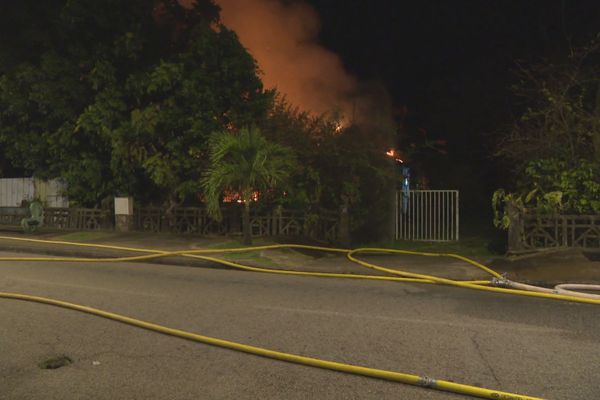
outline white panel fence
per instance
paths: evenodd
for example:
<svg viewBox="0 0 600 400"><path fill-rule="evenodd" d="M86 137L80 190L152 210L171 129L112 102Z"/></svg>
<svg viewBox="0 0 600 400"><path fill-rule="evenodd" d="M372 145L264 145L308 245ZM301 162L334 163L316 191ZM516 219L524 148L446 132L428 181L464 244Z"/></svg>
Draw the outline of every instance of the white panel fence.
<svg viewBox="0 0 600 400"><path fill-rule="evenodd" d="M401 191L397 192L396 223L395 229L396 239L422 241L455 241L459 239L459 192L455 190L411 190L406 194Z"/></svg>
<svg viewBox="0 0 600 400"><path fill-rule="evenodd" d="M67 198L64 194L67 186L59 180L44 181L33 178L2 178L0 181L0 207L20 207L23 201L30 201L36 199L43 201L45 207L68 207L69 203Z"/></svg>

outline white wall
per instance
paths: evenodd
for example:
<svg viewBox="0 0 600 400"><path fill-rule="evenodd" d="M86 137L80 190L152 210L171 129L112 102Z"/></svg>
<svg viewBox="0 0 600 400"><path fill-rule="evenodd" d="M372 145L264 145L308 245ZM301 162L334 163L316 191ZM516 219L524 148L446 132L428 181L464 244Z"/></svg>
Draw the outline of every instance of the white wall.
<svg viewBox="0 0 600 400"><path fill-rule="evenodd" d="M69 207L68 199L62 195L67 186L62 182L58 180L43 181L32 178L4 178L0 180L0 207L19 207L23 200L30 201L37 198L43 201L45 207Z"/></svg>

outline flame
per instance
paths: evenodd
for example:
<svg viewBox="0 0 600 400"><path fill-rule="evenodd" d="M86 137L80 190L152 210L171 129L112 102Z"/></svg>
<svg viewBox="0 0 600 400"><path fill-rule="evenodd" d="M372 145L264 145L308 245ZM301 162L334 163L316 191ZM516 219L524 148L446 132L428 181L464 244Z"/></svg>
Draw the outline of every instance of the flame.
<svg viewBox="0 0 600 400"><path fill-rule="evenodd" d="M344 124L341 122L336 122L335 125L335 133L339 134L340 133L341 133L344 128Z"/></svg>
<svg viewBox="0 0 600 400"><path fill-rule="evenodd" d="M404 163L403 159L401 158L399 153L394 149L393 148L389 150L386 153L387 156L394 158L395 161L399 163Z"/></svg>
<svg viewBox="0 0 600 400"><path fill-rule="evenodd" d="M226 190L223 195L223 197L222 201L225 203L243 203L245 202L241 197L240 193L235 191L230 191ZM257 191L253 191L251 195L250 201L256 202L260 199L261 195L261 193Z"/></svg>

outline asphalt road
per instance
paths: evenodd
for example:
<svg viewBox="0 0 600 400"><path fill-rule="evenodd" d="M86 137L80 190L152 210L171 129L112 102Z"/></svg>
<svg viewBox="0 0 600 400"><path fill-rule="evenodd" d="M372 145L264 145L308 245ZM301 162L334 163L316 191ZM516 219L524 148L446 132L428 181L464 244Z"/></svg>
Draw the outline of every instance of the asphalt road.
<svg viewBox="0 0 600 400"><path fill-rule="evenodd" d="M290 277L225 270L149 264L89 264L0 262L0 291L45 296L96 307L188 331L307 356L415 374L552 399L600 399L600 307L486 293L442 286L315 278ZM170 337L89 315L40 304L0 299L0 399L418 399L464 399L462 396L270 360ZM41 370L37 364L56 355L67 355L75 362L55 370Z"/></svg>

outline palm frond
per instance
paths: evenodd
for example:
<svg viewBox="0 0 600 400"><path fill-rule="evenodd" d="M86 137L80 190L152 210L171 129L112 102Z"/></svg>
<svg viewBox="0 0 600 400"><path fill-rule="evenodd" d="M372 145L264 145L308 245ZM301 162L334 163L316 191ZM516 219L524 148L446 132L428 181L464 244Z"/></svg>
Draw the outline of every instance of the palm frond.
<svg viewBox="0 0 600 400"><path fill-rule="evenodd" d="M210 167L203 175L201 183L205 193L209 215L217 219L221 219L220 208L220 200L223 192L227 190L240 192L243 200L249 202L251 193L255 191L263 191L281 184L290 175L296 164L296 159L291 149L269 141L264 137L257 127L243 128L237 133L227 131L214 133L209 140L210 156Z"/></svg>

